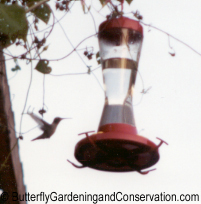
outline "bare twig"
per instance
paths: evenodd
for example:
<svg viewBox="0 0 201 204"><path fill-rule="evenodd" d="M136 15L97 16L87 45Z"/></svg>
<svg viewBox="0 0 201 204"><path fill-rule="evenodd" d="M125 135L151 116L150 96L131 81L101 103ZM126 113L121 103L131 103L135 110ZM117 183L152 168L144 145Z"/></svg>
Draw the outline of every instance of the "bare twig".
<svg viewBox="0 0 201 204"><path fill-rule="evenodd" d="M97 33L94 34L89 36L85 38L81 41L80 40L80 44L79 42L74 48L73 46L74 49L69 53L63 57L58 59L51 59L48 61L58 61L63 59L67 57L73 53L75 50L76 52L77 47L78 47L86 40L97 35Z"/></svg>
<svg viewBox="0 0 201 204"><path fill-rule="evenodd" d="M191 46L177 38L165 31L149 24L143 23L145 22L140 21L140 23L144 25L155 29L156 30L157 30L165 34L179 42L184 45L197 54L201 56L201 53L200 53L193 48Z"/></svg>
<svg viewBox="0 0 201 204"><path fill-rule="evenodd" d="M29 93L31 87L33 75L33 64L31 60L31 73L30 80L27 92L25 101L23 109L21 114L20 123L19 134L21 135L22 122L23 118L24 112L25 111L28 99ZM31 53L29 49L29 53L31 57ZM29 48L29 44L27 42L27 44Z"/></svg>
<svg viewBox="0 0 201 204"><path fill-rule="evenodd" d="M54 75L56 74L50 74L48 75L55 76L68 76L77 75L81 75L90 74L88 72L85 72L81 73L69 73ZM91 72L92 72L100 68L102 66L99 66L90 71Z"/></svg>

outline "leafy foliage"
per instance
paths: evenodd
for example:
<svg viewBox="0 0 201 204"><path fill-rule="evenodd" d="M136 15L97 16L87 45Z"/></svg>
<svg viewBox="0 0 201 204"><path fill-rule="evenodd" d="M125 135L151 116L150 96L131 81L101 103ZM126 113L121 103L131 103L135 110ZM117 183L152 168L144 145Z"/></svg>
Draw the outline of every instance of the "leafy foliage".
<svg viewBox="0 0 201 204"><path fill-rule="evenodd" d="M26 43L26 39L28 30L28 24L26 16L26 12L25 8L27 7L31 8L41 2L41 0L24 0L21 2L24 7L17 5L17 1L0 0L0 45L2 48L6 48L12 44L18 39L19 45L19 40L22 39ZM34 14L36 18L34 24L35 28L37 28L36 24L36 20L39 19L43 21L43 22L47 24L50 18L51 13L51 9L48 4L44 3L36 8L30 9L30 12ZM13 3L9 6L8 3Z"/></svg>
<svg viewBox="0 0 201 204"><path fill-rule="evenodd" d="M49 62L48 60L40 60L36 66L35 69L40 72L44 74L49 74L52 70L52 68L48 66Z"/></svg>
<svg viewBox="0 0 201 204"><path fill-rule="evenodd" d="M105 0L99 0L102 6L103 4L104 6Z"/></svg>
<svg viewBox="0 0 201 204"><path fill-rule="evenodd" d="M126 2L130 5L131 4L133 0L126 0Z"/></svg>
<svg viewBox="0 0 201 204"><path fill-rule="evenodd" d="M25 10L24 8L14 4L15 5L8 5L0 4L0 44L3 48L7 47L16 41L17 38L26 41L26 38L28 30L28 23L27 23Z"/></svg>
<svg viewBox="0 0 201 204"><path fill-rule="evenodd" d="M10 70L14 72L20 70L21 70L20 66L18 65L15 66L15 67Z"/></svg>
<svg viewBox="0 0 201 204"><path fill-rule="evenodd" d="M44 3L46 4L44 4L39 7L36 7L38 8L32 10L31 12L35 14L37 18L38 18L47 24L50 18L51 10L48 4Z"/></svg>

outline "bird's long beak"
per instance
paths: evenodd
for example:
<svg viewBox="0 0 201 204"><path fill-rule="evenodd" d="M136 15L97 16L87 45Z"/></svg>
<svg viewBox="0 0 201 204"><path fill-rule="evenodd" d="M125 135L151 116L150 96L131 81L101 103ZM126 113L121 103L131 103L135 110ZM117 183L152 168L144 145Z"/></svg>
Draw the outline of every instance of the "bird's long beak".
<svg viewBox="0 0 201 204"><path fill-rule="evenodd" d="M73 119L71 118L61 118L62 120L65 119Z"/></svg>

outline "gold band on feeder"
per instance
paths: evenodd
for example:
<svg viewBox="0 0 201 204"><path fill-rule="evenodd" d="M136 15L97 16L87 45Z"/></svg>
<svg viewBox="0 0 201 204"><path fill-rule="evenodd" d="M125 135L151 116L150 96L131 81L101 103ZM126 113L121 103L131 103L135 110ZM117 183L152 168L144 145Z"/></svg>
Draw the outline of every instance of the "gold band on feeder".
<svg viewBox="0 0 201 204"><path fill-rule="evenodd" d="M101 63L102 65L102 69L113 68L129 69L133 69L137 71L137 62L134 61L129 59L123 58L114 58L105 60Z"/></svg>

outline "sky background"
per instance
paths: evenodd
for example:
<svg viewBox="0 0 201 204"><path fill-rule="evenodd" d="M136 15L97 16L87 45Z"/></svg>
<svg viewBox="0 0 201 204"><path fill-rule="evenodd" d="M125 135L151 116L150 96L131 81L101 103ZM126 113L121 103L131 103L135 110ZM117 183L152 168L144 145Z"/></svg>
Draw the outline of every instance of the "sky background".
<svg viewBox="0 0 201 204"><path fill-rule="evenodd" d="M77 169L66 161L68 159L74 163L79 164L74 157L74 150L76 143L84 137L77 134L88 131L96 131L98 127L104 102L104 96L102 74L101 68L95 70L93 74L52 76L62 74L87 72L87 66L92 66L91 69L98 67L95 58L90 61L83 55L84 50L77 51L85 62L84 64L76 52L69 57L59 61L52 61L48 64L53 68L52 75L45 76L45 103L47 107L47 112L43 117L50 124L55 117L72 117L72 120L65 120L60 123L56 132L50 139L31 142L32 139L40 135L41 131L37 128L24 135L24 139L19 142L21 159L23 163L24 181L28 192L37 194L41 192L50 193L54 191L58 193L111 193L120 191L127 194L158 193L164 192L169 194L192 193L200 193L201 183L201 165L200 161L201 149L201 124L201 57L182 44L171 38L170 43L173 49L169 47L167 35L151 28L144 26L144 37L133 100L135 122L139 134L158 144L156 137L163 138L169 145L162 145L159 150L160 156L159 162L151 168L158 168L146 175L141 175L137 172L121 173L114 173L95 170L89 168ZM125 2L124 9L125 13L138 10L143 17L143 22L160 28L191 46L201 54L201 40L200 36L201 30L201 2L197 0L190 1L186 0L136 0L129 6ZM76 2L70 11L60 22L56 24L46 44L50 47L41 57L51 59L57 59L63 57L73 49L68 40L75 46L83 39L95 33L100 23L105 20L105 16L110 13L107 7L101 8L100 2L97 0L92 2L91 10L93 17L89 14L83 14L80 2ZM16 74L10 70L16 65L11 60L6 63L11 94L12 106L15 117L15 128L19 133L20 119L30 81L31 67L24 61L17 61L22 69ZM33 77L26 109L30 108L39 116L38 111L42 108L43 100L43 74L33 70ZM77 48L79 49L94 46L94 54L98 51L98 37L91 37ZM22 132L25 132L36 125L29 115L23 115ZM8 49L13 54L20 53L19 49L14 46ZM56 10L55 17L59 19L65 14ZM149 89L148 93L142 94L142 89ZM169 52L175 52L175 57L170 56ZM125 16L134 19L132 13ZM50 5L54 7L55 2L51 0ZM85 1L90 6L91 1ZM49 24L53 23L51 18Z"/></svg>

